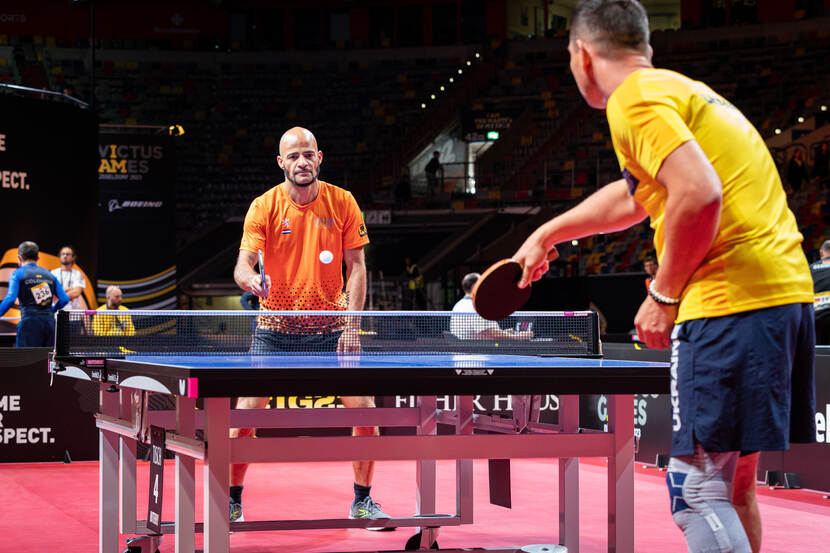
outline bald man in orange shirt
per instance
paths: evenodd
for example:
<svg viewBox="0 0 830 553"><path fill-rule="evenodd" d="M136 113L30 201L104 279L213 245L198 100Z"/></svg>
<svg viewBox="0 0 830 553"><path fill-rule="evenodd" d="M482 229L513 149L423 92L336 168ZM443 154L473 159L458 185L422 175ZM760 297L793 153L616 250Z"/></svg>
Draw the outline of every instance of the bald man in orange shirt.
<svg viewBox="0 0 830 553"><path fill-rule="evenodd" d="M366 293L366 270L363 248L369 241L360 210L351 192L317 179L323 157L313 134L305 128L296 127L287 131L280 140L277 162L286 180L253 200L246 217L238 260L234 272L234 279L241 288L260 296L260 310L339 310L362 311ZM284 317L259 315L251 347L252 353L312 351L359 352L359 319L355 317ZM350 518L389 518L371 498L370 493L375 461L353 461L355 499L350 509ZM230 474L230 521L243 521L241 495L247 464L232 464ZM340 399L345 407L365 408L376 406L371 396L345 396ZM265 408L268 397L238 398L237 409ZM355 427L352 435L378 435L378 427ZM256 269L259 250L263 250L266 284ZM231 429L231 437L249 437L254 435L254 429ZM342 262L346 264L345 292L342 272Z"/></svg>

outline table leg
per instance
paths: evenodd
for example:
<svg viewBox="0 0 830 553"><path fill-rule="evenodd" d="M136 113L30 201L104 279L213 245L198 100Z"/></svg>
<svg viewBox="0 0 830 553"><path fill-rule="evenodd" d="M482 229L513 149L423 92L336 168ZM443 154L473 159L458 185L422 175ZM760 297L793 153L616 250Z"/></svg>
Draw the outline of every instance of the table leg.
<svg viewBox="0 0 830 553"><path fill-rule="evenodd" d="M567 548L569 553L579 553L579 458L559 458L559 543ZM579 423L579 396L573 395L561 395L559 399L559 423L565 433L574 433L578 431Z"/></svg>
<svg viewBox="0 0 830 553"><path fill-rule="evenodd" d="M120 530L121 534L136 534L137 513L136 500L137 489L136 462L137 440L122 436L119 437L120 447L119 476ZM130 421L135 421L135 413L133 404L134 398L133 390L123 388L119 391L120 399L120 419Z"/></svg>
<svg viewBox="0 0 830 553"><path fill-rule="evenodd" d="M608 460L608 553L634 553L634 440L633 395L609 395L608 400L608 432L614 435L614 453Z"/></svg>
<svg viewBox="0 0 830 553"><path fill-rule="evenodd" d="M205 430L206 452L204 468L204 553L229 553L229 472L230 450L229 425L230 398L206 398L204 403L205 415Z"/></svg>
<svg viewBox="0 0 830 553"><path fill-rule="evenodd" d="M474 518L473 459L457 459L456 464L456 486L457 490L456 501L456 513L461 519L461 524L472 524ZM456 435L473 435L473 396L456 396Z"/></svg>
<svg viewBox="0 0 830 553"><path fill-rule="evenodd" d="M175 505L175 553L194 553L195 549L195 458L181 454L175 454L175 488L176 492ZM195 399L179 396L176 400L176 427L178 435L186 437L195 437Z"/></svg>
<svg viewBox="0 0 830 553"><path fill-rule="evenodd" d="M436 510L436 460L431 460L416 461L416 514L434 514ZM437 435L437 423L436 414L437 402L435 396L420 396L416 399L419 410L419 425L416 430L418 435Z"/></svg>
<svg viewBox="0 0 830 553"><path fill-rule="evenodd" d="M118 542L119 538L118 525L118 450L119 438L117 434L99 429L99 553L112 553L118 550ZM109 383L101 383L99 391L99 406L102 414L115 417L119 416L118 394L107 391Z"/></svg>

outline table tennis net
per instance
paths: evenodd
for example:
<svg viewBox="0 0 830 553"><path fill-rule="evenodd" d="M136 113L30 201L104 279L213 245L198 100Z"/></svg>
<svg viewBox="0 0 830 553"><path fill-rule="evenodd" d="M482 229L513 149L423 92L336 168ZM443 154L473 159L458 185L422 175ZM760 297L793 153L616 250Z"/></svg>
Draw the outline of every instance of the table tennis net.
<svg viewBox="0 0 830 553"><path fill-rule="evenodd" d="M409 352L413 354L458 353L492 353L530 355L596 356L600 354L598 319L594 312L518 312L499 322L486 321L474 313L366 311L362 312L325 311L89 311L72 310L58 312L56 350L57 355L93 357L121 357L132 353L168 355L175 352L184 355L311 354L336 351L339 345L347 351L358 351L363 355Z"/></svg>

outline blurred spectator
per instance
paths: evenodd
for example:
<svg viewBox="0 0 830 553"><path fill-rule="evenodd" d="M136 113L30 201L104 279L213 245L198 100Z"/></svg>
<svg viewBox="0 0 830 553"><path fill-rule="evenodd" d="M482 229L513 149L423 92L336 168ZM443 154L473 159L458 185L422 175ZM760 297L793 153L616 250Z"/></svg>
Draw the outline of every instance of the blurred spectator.
<svg viewBox="0 0 830 553"><path fill-rule="evenodd" d="M99 336L131 336L135 335L135 329L130 315L112 315L96 314L93 319L92 324L92 333ZM122 292L120 288L116 286L109 286L106 291L106 303L98 308L98 311L109 310L121 310L125 311L129 309L122 305Z"/></svg>
<svg viewBox="0 0 830 553"><path fill-rule="evenodd" d="M450 318L450 332L456 337L463 340L505 339L514 340L529 340L534 336L531 330L515 332L511 329L501 329L497 322L484 319L475 312L472 300L472 291L476 282L480 277L480 273L469 273L463 277L461 284L465 295L454 306L452 311L458 313L476 313L476 315L455 315Z"/></svg>
<svg viewBox="0 0 830 553"><path fill-rule="evenodd" d="M810 266L814 284L815 301L814 299L815 313L816 344L830 345L830 240L826 240L822 245L820 249L820 260Z"/></svg>
<svg viewBox="0 0 830 553"><path fill-rule="evenodd" d="M416 263L412 262L410 258L406 256L405 261L406 274L409 278L407 285L407 289L404 294L405 302L404 309L425 310L427 306L426 304L425 285L422 274Z"/></svg>
<svg viewBox="0 0 830 553"><path fill-rule="evenodd" d="M426 164L425 171L427 182L427 195L431 198L438 192L440 192L438 174L441 173L441 181L443 181L443 169L439 161L440 155L439 151L433 151L433 158Z"/></svg>
<svg viewBox="0 0 830 553"><path fill-rule="evenodd" d="M818 181L820 181L828 176L828 142L823 142L816 150L814 158L813 173L813 178Z"/></svg>
<svg viewBox="0 0 830 553"><path fill-rule="evenodd" d="M651 280L655 278L659 267L657 259L654 255L648 255L644 258L643 265L644 270L649 276L646 280L647 282L646 284L647 288Z"/></svg>
<svg viewBox="0 0 830 553"><path fill-rule="evenodd" d="M61 267L53 270L52 273L68 296L71 300L63 309L75 309L79 310L87 307L82 297L86 284L83 274L77 269L74 266L76 259L76 252L74 246L66 245L61 248L59 255Z"/></svg>
<svg viewBox="0 0 830 553"><path fill-rule="evenodd" d="M4 315L16 300L19 300L21 319L17 326L16 347L53 347L55 343L55 320L53 313L69 302L69 298L51 273L36 264L39 257L39 248L35 242L25 241L18 248L18 268L12 272L9 278L7 295L0 304L0 318ZM57 297L57 301L53 306L53 297Z"/></svg>
<svg viewBox="0 0 830 553"><path fill-rule="evenodd" d="M789 162L787 172L787 180L793 192L800 192L801 185L806 176L806 169L802 153L800 149L796 149L793 154Z"/></svg>

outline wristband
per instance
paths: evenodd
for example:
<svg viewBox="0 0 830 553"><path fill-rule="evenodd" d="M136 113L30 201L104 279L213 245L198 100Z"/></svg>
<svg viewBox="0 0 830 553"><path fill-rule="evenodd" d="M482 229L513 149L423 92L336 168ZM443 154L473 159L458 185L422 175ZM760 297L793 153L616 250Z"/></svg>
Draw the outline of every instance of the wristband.
<svg viewBox="0 0 830 553"><path fill-rule="evenodd" d="M654 281L652 280L649 285L648 290L649 296L656 302L660 304L667 305L676 305L680 303L680 298L674 298L661 294L655 290L654 285Z"/></svg>

